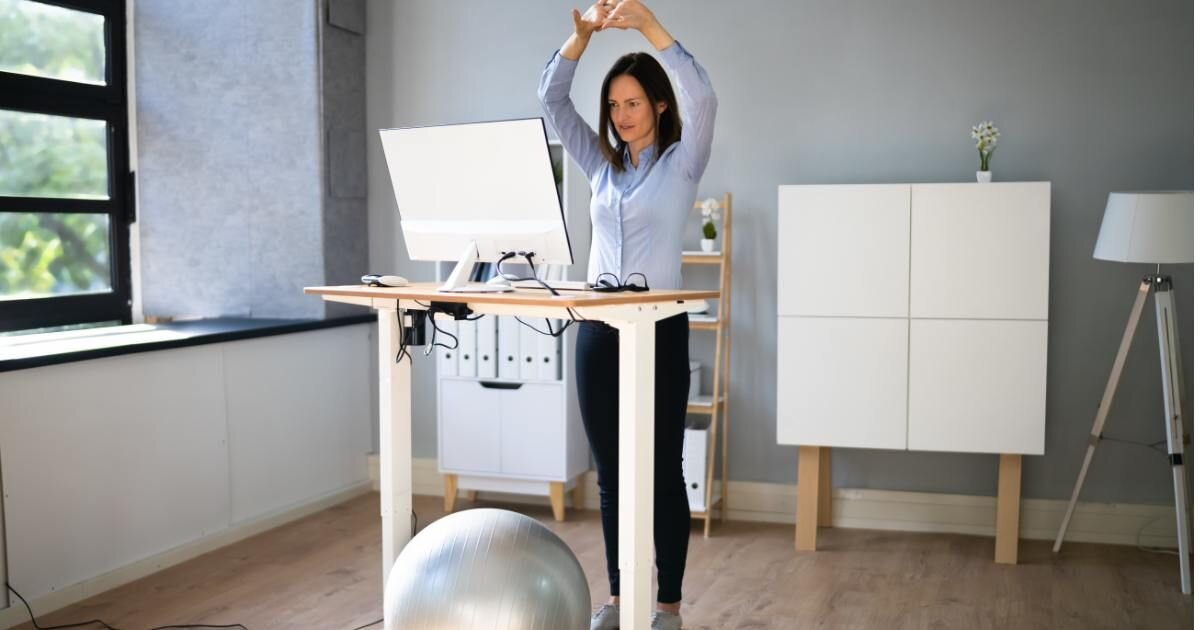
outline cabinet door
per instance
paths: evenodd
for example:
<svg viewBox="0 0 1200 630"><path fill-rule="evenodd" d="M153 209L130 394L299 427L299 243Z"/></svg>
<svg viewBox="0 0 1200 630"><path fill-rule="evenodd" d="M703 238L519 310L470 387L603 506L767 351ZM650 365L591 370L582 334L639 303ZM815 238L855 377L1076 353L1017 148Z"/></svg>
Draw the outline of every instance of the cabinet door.
<svg viewBox="0 0 1200 630"><path fill-rule="evenodd" d="M778 234L778 315L786 316L907 317L909 296L909 217L910 185L781 186L779 190Z"/></svg>
<svg viewBox="0 0 1200 630"><path fill-rule="evenodd" d="M500 390L499 409L502 421L501 436L501 471L508 474L566 481L566 461L564 387L562 383L524 383L517 389Z"/></svg>
<svg viewBox="0 0 1200 630"><path fill-rule="evenodd" d="M1049 182L1026 183L970 184L913 184L912 189L912 316L931 318L1022 319L1048 319L1050 188Z"/></svg>
<svg viewBox="0 0 1200 630"><path fill-rule="evenodd" d="M1039 455L1044 454L1046 392L1047 321L923 320L913 319L911 333L911 378L908 443L911 450L1022 454Z"/></svg>
<svg viewBox="0 0 1200 630"><path fill-rule="evenodd" d="M906 442L908 319L866 319L781 317L778 321L778 391L777 441L781 444L896 449L905 449Z"/></svg>
<svg viewBox="0 0 1200 630"><path fill-rule="evenodd" d="M472 380L444 379L441 383L439 407L439 424L438 439L441 469L447 471L481 472L494 473L501 471L500 444L501 418L498 390L484 388L480 382Z"/></svg>

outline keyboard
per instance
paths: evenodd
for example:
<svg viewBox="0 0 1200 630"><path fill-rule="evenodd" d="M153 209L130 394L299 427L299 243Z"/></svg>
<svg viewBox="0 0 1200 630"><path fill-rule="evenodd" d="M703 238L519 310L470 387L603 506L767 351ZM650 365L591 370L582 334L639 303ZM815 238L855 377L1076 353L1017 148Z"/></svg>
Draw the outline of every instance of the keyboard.
<svg viewBox="0 0 1200 630"><path fill-rule="evenodd" d="M545 284L557 290L580 291L590 291L592 287L585 281L545 281ZM516 288L543 288L542 285L535 281L517 281L510 284Z"/></svg>

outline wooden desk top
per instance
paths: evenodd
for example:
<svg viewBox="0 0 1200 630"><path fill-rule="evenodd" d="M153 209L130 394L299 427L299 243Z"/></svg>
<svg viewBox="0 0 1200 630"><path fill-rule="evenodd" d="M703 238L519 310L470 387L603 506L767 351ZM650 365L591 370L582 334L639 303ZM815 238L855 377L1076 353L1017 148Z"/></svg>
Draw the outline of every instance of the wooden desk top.
<svg viewBox="0 0 1200 630"><path fill-rule="evenodd" d="M553 296L544 289L522 289L501 293L455 293L438 291L438 283L414 283L406 287L374 287L366 285L351 285L316 287L307 287L303 290L306 294L368 298L465 303L578 308L584 307L644 304L711 299L720 298L720 292L709 290L653 290L642 292L605 293L588 291L560 290L560 296Z"/></svg>

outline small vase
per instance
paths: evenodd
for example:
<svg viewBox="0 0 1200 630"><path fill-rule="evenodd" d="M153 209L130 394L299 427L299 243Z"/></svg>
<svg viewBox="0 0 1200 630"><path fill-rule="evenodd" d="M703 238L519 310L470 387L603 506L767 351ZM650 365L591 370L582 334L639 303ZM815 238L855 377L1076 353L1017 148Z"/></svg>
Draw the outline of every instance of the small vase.
<svg viewBox="0 0 1200 630"><path fill-rule="evenodd" d="M707 252L713 252L715 247L715 239L709 239L705 238L700 241L702 251Z"/></svg>
<svg viewBox="0 0 1200 630"><path fill-rule="evenodd" d="M992 178L992 173L989 169L988 171L976 171L977 183L990 183Z"/></svg>

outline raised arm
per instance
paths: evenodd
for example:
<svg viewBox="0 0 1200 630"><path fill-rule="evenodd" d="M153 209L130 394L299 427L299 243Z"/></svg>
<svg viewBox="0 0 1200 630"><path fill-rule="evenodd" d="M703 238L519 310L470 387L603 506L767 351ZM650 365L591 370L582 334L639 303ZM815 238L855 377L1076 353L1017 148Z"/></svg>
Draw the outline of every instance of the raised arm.
<svg viewBox="0 0 1200 630"><path fill-rule="evenodd" d="M598 135L578 113L570 97L570 90L579 58L586 49L592 35L600 29L608 11L602 0L588 9L582 16L577 10L572 10L575 28L560 50L556 52L543 71L539 85L538 96L551 125L555 130L567 153L584 171L590 180L597 169L603 164L604 160L598 145Z"/></svg>
<svg viewBox="0 0 1200 630"><path fill-rule="evenodd" d="M635 29L642 33L661 55L669 72L674 76L679 92L680 114L683 121L680 144L676 150L680 164L689 178L698 179L704 171L709 160L714 132L717 98L706 71L695 60L666 30L652 13L638 0L622 0L612 10L602 28Z"/></svg>

